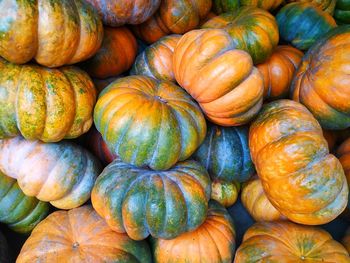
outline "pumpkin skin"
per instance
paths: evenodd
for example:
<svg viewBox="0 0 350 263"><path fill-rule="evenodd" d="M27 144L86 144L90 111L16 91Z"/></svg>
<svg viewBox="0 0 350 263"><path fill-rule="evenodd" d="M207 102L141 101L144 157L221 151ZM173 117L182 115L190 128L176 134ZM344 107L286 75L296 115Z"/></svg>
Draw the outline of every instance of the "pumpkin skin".
<svg viewBox="0 0 350 263"><path fill-rule="evenodd" d="M338 23L339 24L350 24L350 1L348 0L337 0L336 5L335 11L334 13L334 17Z"/></svg>
<svg viewBox="0 0 350 263"><path fill-rule="evenodd" d="M0 232L0 262L7 263L9 263L10 262L8 250L8 246L7 241L4 235Z"/></svg>
<svg viewBox="0 0 350 263"><path fill-rule="evenodd" d="M238 126L249 122L258 112L262 105L263 87L263 81L260 72L253 66L253 62L249 54L242 50L235 49L235 44L231 37L224 30L218 29L203 29L201 30L194 30L187 33L180 39L175 49L173 57L173 67L175 78L180 85L198 102L209 120L214 123L223 126Z"/></svg>
<svg viewBox="0 0 350 263"><path fill-rule="evenodd" d="M154 171L147 168L138 168L132 165L124 163L117 159L107 166L97 180L93 189L91 199L94 208L106 221L113 230L119 233L127 233L129 237L135 240L140 240L144 239L149 235L159 238L170 239L175 237L184 232L191 231L195 229L204 222L207 211L211 188L209 175L203 166L196 162L190 160L178 163L170 169L166 171Z"/></svg>
<svg viewBox="0 0 350 263"><path fill-rule="evenodd" d="M85 62L82 66L87 72L91 77L98 78L102 79L118 75L128 70L132 65L136 57L137 49L137 43L135 38L132 33L128 28L124 27L115 28L109 27L104 27L104 36L101 48L97 52L92 58Z"/></svg>
<svg viewBox="0 0 350 263"><path fill-rule="evenodd" d="M131 75L143 75L155 78L160 80L176 82L173 71L173 53L176 45L181 37L180 35L170 35L165 37L164 37L145 49L143 52L138 55L134 64L131 71Z"/></svg>
<svg viewBox="0 0 350 263"><path fill-rule="evenodd" d="M350 83L350 26L342 26L334 29L315 45L314 45L304 57L300 66L296 74L291 87L293 99L305 105L312 113L320 123L323 128L333 130L344 129L350 126L350 91L349 87Z"/></svg>
<svg viewBox="0 0 350 263"><path fill-rule="evenodd" d="M336 27L336 23L332 16L311 4L309 3L301 3L300 2L287 4L277 13L276 18L278 25L280 36L282 39L291 44L298 49L303 50L307 50L324 35L333 28Z"/></svg>
<svg viewBox="0 0 350 263"><path fill-rule="evenodd" d="M73 64L87 59L96 53L96 51L100 48L103 36L103 30L102 23L96 11L88 4L82 0L53 1L41 0L22 1L12 0L9 0L0 2L0 10L3 10L0 15L1 32L0 41L0 55L10 62L21 64L28 62L33 58L40 64L49 67L57 67L68 64Z"/></svg>
<svg viewBox="0 0 350 263"><path fill-rule="evenodd" d="M330 234L324 230L314 227L298 225L286 221L280 222L259 222L250 227L244 235L242 244L237 250L234 263L253 262L277 262L281 263L296 262L318 262L341 263L345 263L350 261L349 254L343 246L332 238Z"/></svg>
<svg viewBox="0 0 350 263"><path fill-rule="evenodd" d="M348 200L348 186L339 160L329 153L327 142L323 136L321 127L311 113L302 104L289 100L278 100L265 105L251 126L249 136L249 145L252 158L266 194L273 206L282 214L294 222L309 225L315 225L327 223L334 219L345 209Z"/></svg>
<svg viewBox="0 0 350 263"><path fill-rule="evenodd" d="M235 245L235 240L236 234L233 220L227 210L215 201L211 200L209 203L208 216L204 223L198 228L192 232L185 233L171 240L159 239L152 239L152 248L155 263L174 263L180 262L203 263L210 263L214 262L219 263L231 263L234 257Z"/></svg>
<svg viewBox="0 0 350 263"><path fill-rule="evenodd" d="M282 45L277 47L271 56L264 63L257 65L258 70L261 72L264 80L264 99L271 100L284 98L288 98L290 93L290 87L294 74L300 63L303 56L303 53L297 49L286 45Z"/></svg>
<svg viewBox="0 0 350 263"><path fill-rule="evenodd" d="M348 228L346 233L342 241L342 243L349 253L350 253L350 228Z"/></svg>
<svg viewBox="0 0 350 263"><path fill-rule="evenodd" d="M273 10L283 3L283 0L263 0L265 1L257 0L213 0L213 9L216 14L219 14L231 12L231 13L236 11L241 6L251 6L260 8L266 10Z"/></svg>
<svg viewBox="0 0 350 263"><path fill-rule="evenodd" d="M262 9L251 7L242 7L234 13L225 13L213 18L204 24L201 28L214 28L223 29L227 31L233 40L235 48L243 50L250 54L255 64L258 64L263 62L272 54L273 50L277 45L279 40L279 36L278 27L275 18L268 12Z"/></svg>
<svg viewBox="0 0 350 263"><path fill-rule="evenodd" d="M336 3L340 0L287 0L288 3L292 2L309 3L310 3L322 10L332 15L333 15L334 9L336 5Z"/></svg>
<svg viewBox="0 0 350 263"><path fill-rule="evenodd" d="M350 185L350 138L349 138L342 143L337 150L337 155L342 166L344 170L345 176L346 176L348 185ZM350 202L348 202L348 208L350 208ZM350 201L350 194L349 192L349 198L348 198Z"/></svg>
<svg viewBox="0 0 350 263"><path fill-rule="evenodd" d="M112 231L105 222L91 207L87 205L67 211L57 211L51 214L36 227L23 246L21 251L17 259L16 263L39 262L93 262L97 263L108 262L124 262L137 263L141 262L152 263L150 250L148 244L144 241L135 241L130 239L127 235L117 233Z"/></svg>
<svg viewBox="0 0 350 263"><path fill-rule="evenodd" d="M92 124L92 113L96 98L96 92L92 82L88 75L81 70L75 67L64 67L60 69L50 69L33 65L18 65L9 63L0 57L0 93L3 94L0 99L0 139L14 137L20 134L29 140L34 140L38 139L47 142L55 142L64 139L75 138L88 131Z"/></svg>
<svg viewBox="0 0 350 263"><path fill-rule="evenodd" d="M204 140L206 132L206 125L204 117L198 106L194 103L189 95L179 87L170 82L164 82L145 76L132 76L121 78L109 85L100 95L94 111L94 119L97 130L101 133L109 148L125 162L140 166L148 166L155 170L164 170L169 168L178 161L186 160Z"/></svg>
<svg viewBox="0 0 350 263"><path fill-rule="evenodd" d="M39 141L28 141L20 137L4 140L0 140L0 170L6 175L16 179L21 190L28 196L33 196L42 201L49 202L54 206L61 209L69 209L80 206L88 200L95 180L101 170L99 162L88 152L82 148L69 142L51 143L43 143Z"/></svg>
<svg viewBox="0 0 350 263"><path fill-rule="evenodd" d="M233 205L237 200L240 189L240 183L239 183L235 181L231 182L217 181L213 181L211 186L212 190L211 195L211 199L215 200L216 201L225 207L229 207Z"/></svg>

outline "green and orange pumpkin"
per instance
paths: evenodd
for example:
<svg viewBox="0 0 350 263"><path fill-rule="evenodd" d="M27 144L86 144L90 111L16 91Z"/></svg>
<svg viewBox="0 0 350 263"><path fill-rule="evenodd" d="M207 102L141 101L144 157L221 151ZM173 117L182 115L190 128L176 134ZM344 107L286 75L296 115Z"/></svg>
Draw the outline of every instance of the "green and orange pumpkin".
<svg viewBox="0 0 350 263"><path fill-rule="evenodd" d="M341 163L344 170L345 175L347 179L348 185L349 187L350 185L350 138L349 138L343 142L339 147L336 152L340 162ZM350 194L349 192L348 204L348 208L350 208Z"/></svg>
<svg viewBox="0 0 350 263"><path fill-rule="evenodd" d="M212 199L218 202L225 207L229 207L233 205L237 201L241 186L239 182L235 181L230 182L220 181L213 181L211 185L211 199Z"/></svg>
<svg viewBox="0 0 350 263"><path fill-rule="evenodd" d="M309 3L313 4L313 5L322 10L332 15L334 15L333 14L336 4L337 3L342 0L288 0L285 2L289 3L292 2Z"/></svg>
<svg viewBox="0 0 350 263"><path fill-rule="evenodd" d="M283 0L213 0L213 10L216 14L229 13L235 12L241 6L249 6L256 7L267 10L273 10L280 6L283 2Z"/></svg>

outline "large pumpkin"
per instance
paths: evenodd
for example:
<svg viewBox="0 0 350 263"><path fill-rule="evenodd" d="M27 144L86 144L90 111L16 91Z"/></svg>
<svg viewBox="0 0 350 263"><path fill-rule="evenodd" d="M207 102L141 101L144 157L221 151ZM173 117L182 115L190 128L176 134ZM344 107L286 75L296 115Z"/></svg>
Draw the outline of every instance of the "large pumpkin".
<svg viewBox="0 0 350 263"><path fill-rule="evenodd" d="M338 27L334 29L315 45L314 45L304 57L293 81L292 88L293 94L293 99L303 104L309 109L324 128L329 129L344 129L350 126L350 29L350 25Z"/></svg>
<svg viewBox="0 0 350 263"><path fill-rule="evenodd" d="M217 28L226 30L232 38L235 48L243 50L249 53L252 57L254 64L263 63L272 53L274 48L277 46L279 39L278 27L275 18L268 12L262 9L251 7L243 7L233 13L226 13L213 18L204 24L201 28Z"/></svg>
<svg viewBox="0 0 350 263"><path fill-rule="evenodd" d="M350 0L337 0L336 5L335 11L334 13L334 17L338 23L339 24L350 24Z"/></svg>
<svg viewBox="0 0 350 263"><path fill-rule="evenodd" d="M195 229L204 222L206 216L211 187L210 186L210 178L205 168L195 161L190 161L180 162L167 171L156 171L146 168L138 168L132 165L124 163L117 159L107 166L97 180L93 189L91 198L93 206L98 213L105 219L110 227L115 231L121 233L127 233L132 239L139 240L144 239L149 235L159 238L170 239L175 237L184 232L191 231Z"/></svg>
<svg viewBox="0 0 350 263"><path fill-rule="evenodd" d="M264 190L268 198L276 209L289 219L298 223L310 225L324 224L334 219L345 209L348 200L348 186L339 160L329 153L327 142L324 138L319 124L310 112L301 104L290 100L279 100L266 104L250 128L249 139L250 152L258 174L262 182Z"/></svg>
<svg viewBox="0 0 350 263"><path fill-rule="evenodd" d="M214 201L210 201L209 206L207 219L205 221L199 228L192 232L185 233L171 240L159 239L152 239L152 249L155 263L171 263L180 262L203 263L231 263L234 257L235 245L235 230L234 223L230 215L225 208Z"/></svg>
<svg viewBox="0 0 350 263"><path fill-rule="evenodd" d="M9 263L10 261L8 249L8 246L7 241L4 235L0 232L0 262L5 263Z"/></svg>
<svg viewBox="0 0 350 263"><path fill-rule="evenodd" d="M59 141L65 138L75 138L88 131L92 123L92 113L96 98L96 92L93 83L87 74L81 70L75 67L66 67L59 69L50 69L33 65L19 65L11 64L0 57L0 139L12 137L22 134L26 139L33 140L38 139L47 142L54 142Z"/></svg>
<svg viewBox="0 0 350 263"><path fill-rule="evenodd" d="M337 156L339 159L340 163L341 163L344 170L345 175L347 179L348 184L350 187L350 138L349 138L343 142L339 147L337 150ZM350 208L350 192L349 195L348 208Z"/></svg>
<svg viewBox="0 0 350 263"><path fill-rule="evenodd" d="M342 0L287 0L288 4L290 2L310 3L313 4L313 5L322 10L332 15L333 14L336 3L337 3Z"/></svg>
<svg viewBox="0 0 350 263"><path fill-rule="evenodd" d="M26 196L35 196L38 200L49 202L56 207L62 209L68 209L80 206L88 200L95 180L100 171L100 166L97 160L88 152L82 148L69 142L51 143L43 143L39 141L29 141L25 140L21 137L17 137L12 139L0 140L0 170L8 176L17 179L19 186Z"/></svg>
<svg viewBox="0 0 350 263"><path fill-rule="evenodd" d="M276 48L273 53L264 63L257 65L257 67L263 76L264 82L264 97L270 100L284 98L288 98L290 93L290 87L294 74L300 63L303 56L303 53L297 49L290 46L285 45L281 45Z"/></svg>
<svg viewBox="0 0 350 263"><path fill-rule="evenodd" d="M281 9L276 16L276 18L278 25L280 36L283 40L291 44L295 47L301 50L307 50L324 35L333 28L336 27L336 23L332 16L311 4L309 3L301 3L297 2L288 4Z"/></svg>
<svg viewBox="0 0 350 263"><path fill-rule="evenodd" d="M343 246L332 238L330 234L324 230L314 227L298 225L290 222L261 222L250 227L244 235L242 244L237 250L234 263L259 262L276 262L280 263L297 262L318 262L341 263L346 263L350 262L349 254Z"/></svg>
<svg viewBox="0 0 350 263"><path fill-rule="evenodd" d="M111 230L102 218L93 210L91 206L85 206L66 211L56 211L50 215L37 226L24 244L18 257L16 263L40 262L42 263L65 262L91 262L98 263L111 262L148 263L152 262L150 250L146 241L135 241L130 239L127 235L117 233Z"/></svg>
<svg viewBox="0 0 350 263"><path fill-rule="evenodd" d="M168 169L178 161L186 160L194 152L204 139L206 131L206 125L204 117L198 106L194 103L189 95L179 87L170 82L164 82L145 76L129 76L131 77L120 78L111 84L101 93L95 108L94 117L96 128L102 135L110 149L124 161L139 166L148 166L153 169Z"/></svg>
<svg viewBox="0 0 350 263"><path fill-rule="evenodd" d="M261 8L267 10L272 10L276 9L279 5L283 3L283 0L230 0L213 0L213 11L217 14L219 14L231 12L231 13L236 11L239 7L240 6L251 6Z"/></svg>
<svg viewBox="0 0 350 263"><path fill-rule="evenodd" d="M173 57L173 68L175 77L177 81L200 105L202 109L210 121L222 126L236 126L244 124L248 122L257 114L261 107L263 96L263 80L259 71L254 67L253 62L249 54L245 51L236 49L236 45L228 33L220 29L203 29L201 30L194 30L187 33L180 39L175 49Z"/></svg>
<svg viewBox="0 0 350 263"><path fill-rule="evenodd" d="M83 0L50 1L46 0L28 0L22 1L12 0L0 1L0 23L1 27L0 42L0 56L13 63L22 64L27 62L34 58L39 64L50 67L58 67L67 64L73 64L85 60L94 55L99 48L101 44L103 36L103 30L102 23L96 11L88 4Z"/></svg>

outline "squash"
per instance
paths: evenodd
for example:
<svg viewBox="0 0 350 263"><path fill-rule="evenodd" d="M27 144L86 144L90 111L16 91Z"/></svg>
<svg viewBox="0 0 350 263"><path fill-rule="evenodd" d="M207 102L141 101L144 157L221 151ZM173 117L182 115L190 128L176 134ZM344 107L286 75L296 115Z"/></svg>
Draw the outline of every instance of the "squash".
<svg viewBox="0 0 350 263"><path fill-rule="evenodd" d="M131 75L143 75L155 78L160 80L176 82L173 71L173 53L176 45L181 37L180 35L170 35L165 37L164 37L145 49L143 52L138 55L134 64L131 71Z"/></svg>
<svg viewBox="0 0 350 263"><path fill-rule="evenodd" d="M116 76L128 70L132 65L136 57L137 49L137 43L135 38L132 33L128 28L124 27L115 28L109 27L104 27L104 36L101 48L97 52L93 57L82 64L83 69L87 71L87 72L91 77L103 79L106 78Z"/></svg>
<svg viewBox="0 0 350 263"><path fill-rule="evenodd" d="M300 66L296 74L291 87L293 99L305 105L312 113L320 123L323 128L333 130L335 129L340 130L350 127L350 91L349 87L350 83L350 25L338 27L334 29L322 39L317 42L304 57Z"/></svg>
<svg viewBox="0 0 350 263"><path fill-rule="evenodd" d="M334 14L334 18L335 18L338 24L350 24L350 0L337 0Z"/></svg>
<svg viewBox="0 0 350 263"><path fill-rule="evenodd" d="M234 257L235 245L235 238L236 236L234 223L230 215L227 210L216 202L211 200L209 203L208 215L206 220L199 228L192 232L185 233L171 240L159 239L152 239L152 246L154 261L156 263L163 263L167 262L171 263L178 262L205 263L209 263L213 262L218 263L231 263Z"/></svg>
<svg viewBox="0 0 350 263"><path fill-rule="evenodd" d="M231 182L217 181L213 181L211 186L212 190L211 195L211 199L215 200L216 201L225 207L229 207L233 205L237 200L240 189L240 183L239 183L235 181Z"/></svg>
<svg viewBox="0 0 350 263"><path fill-rule="evenodd" d="M333 14L336 4L337 3L342 0L287 0L287 3L294 2L306 3L310 3L317 7L318 8L332 15L334 15Z"/></svg>
<svg viewBox="0 0 350 263"><path fill-rule="evenodd" d="M344 237L343 238L342 243L349 253L350 253L350 228L348 228L346 233Z"/></svg>
<svg viewBox="0 0 350 263"><path fill-rule="evenodd" d="M263 222L257 223L250 227L244 235L242 244L237 250L234 263L259 262L277 262L281 263L294 262L323 262L346 263L350 261L349 254L343 246L332 238L330 234L324 230L314 227L298 225L287 221L283 222Z"/></svg>
<svg viewBox="0 0 350 263"><path fill-rule="evenodd" d="M17 259L16 263L39 262L45 263L54 262L92 262L96 263L111 262L125 262L136 263L141 262L148 263L152 262L150 250L146 241L137 242L130 239L127 235L117 233L112 231L101 217L91 207L87 205L67 211L56 211L50 215L37 226L24 244Z"/></svg>
<svg viewBox="0 0 350 263"><path fill-rule="evenodd" d="M262 0L264 1L258 0L213 0L213 11L217 14L227 13L229 12L231 13L236 11L239 7L240 6L251 6L256 7L267 10L273 10L283 3L283 0Z"/></svg>
<svg viewBox="0 0 350 263"><path fill-rule="evenodd" d="M96 91L91 80L87 74L81 70L75 67L66 67L59 69L50 69L33 65L21 65L11 64L0 57L0 101L0 139L14 137L20 134L29 140L34 140L38 139L47 142L56 142L64 139L75 138L88 131L92 124L92 113L96 98Z"/></svg>
<svg viewBox="0 0 350 263"><path fill-rule="evenodd" d="M206 123L198 105L194 103L189 95L174 83L159 81L150 77L137 75L118 79L103 90L97 102L94 112L94 121L97 129L102 135L112 153L117 155L125 162L140 166L147 166L158 171L168 169L178 161L186 160L204 140L206 132Z"/></svg>
<svg viewBox="0 0 350 263"><path fill-rule="evenodd" d="M54 206L61 209L69 209L80 206L88 200L95 180L101 170L99 162L90 153L78 146L65 141L58 143L43 143L39 141L29 141L25 140L21 137L4 140L0 140L0 170L7 176L17 179L18 184L25 195L35 197L42 201L49 202Z"/></svg>
<svg viewBox="0 0 350 263"><path fill-rule="evenodd" d="M94 208L100 216L102 216L113 230L119 233L127 233L129 237L135 240L141 240L147 238L148 235L158 238L170 239L174 238L182 233L194 230L204 222L207 211L211 188L209 175L203 166L196 162L190 160L178 163L167 171L155 171L148 168L138 168L132 165L124 163L116 159L104 169L102 173L97 179L92 192L91 200Z"/></svg>
<svg viewBox="0 0 350 263"><path fill-rule="evenodd" d="M298 49L303 50L307 50L323 36L329 31L336 26L336 22L331 15L314 6L313 4L296 2L288 4L285 6L277 13L276 18L278 25L280 36L283 40L291 44Z"/></svg>
<svg viewBox="0 0 350 263"><path fill-rule="evenodd" d="M338 148L336 153L342 166L344 170L345 175L347 179L348 186L350 186L350 138L349 138L343 142ZM349 192L348 205L349 210L350 208L350 194Z"/></svg>
<svg viewBox="0 0 350 263"><path fill-rule="evenodd" d="M327 142L324 138L319 124L310 112L301 104L290 100L278 100L265 105L251 126L249 134L249 146L252 158L266 194L273 206L282 214L294 222L309 225L315 225L328 223L338 216L346 207L348 200L348 186L339 160L329 153Z"/></svg>
<svg viewBox="0 0 350 263"><path fill-rule="evenodd" d="M263 63L272 53L274 48L278 45L279 37L278 26L274 17L268 12L262 9L251 7L243 7L233 13L226 13L213 18L204 24L201 28L214 28L226 30L232 38L235 48L243 50L250 54L255 64Z"/></svg>
<svg viewBox="0 0 350 263"><path fill-rule="evenodd" d="M264 63L257 65L258 70L262 73L264 81L264 99L271 100L284 98L288 98L290 93L290 87L294 74L300 63L303 56L303 53L297 49L290 46L284 45L279 45L275 50L271 56Z"/></svg>
<svg viewBox="0 0 350 263"><path fill-rule="evenodd" d="M9 253L8 250L8 246L7 241L4 235L0 232L0 262L5 263L10 263Z"/></svg>
<svg viewBox="0 0 350 263"><path fill-rule="evenodd" d="M257 114L261 107L263 96L263 80L259 71L253 66L253 62L250 56L247 52L235 48L235 43L227 32L221 29L203 29L201 30L194 30L187 33L180 39L175 49L173 57L173 68L176 81L197 101L209 120L214 123L223 126L238 126L247 123Z"/></svg>
<svg viewBox="0 0 350 263"><path fill-rule="evenodd" d="M1 26L0 33L0 56L13 63L22 64L28 62L34 58L37 63L49 67L58 67L63 65L72 64L85 60L94 55L101 45L103 34L103 30L102 23L96 11L88 4L83 0L50 1L46 0L35 0L27 1L7 0L0 2L0 22Z"/></svg>

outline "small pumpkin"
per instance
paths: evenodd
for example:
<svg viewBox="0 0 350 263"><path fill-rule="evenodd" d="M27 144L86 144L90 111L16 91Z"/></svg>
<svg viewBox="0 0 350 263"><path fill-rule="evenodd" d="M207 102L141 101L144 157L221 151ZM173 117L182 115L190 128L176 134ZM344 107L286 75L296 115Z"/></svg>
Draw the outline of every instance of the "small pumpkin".
<svg viewBox="0 0 350 263"><path fill-rule="evenodd" d="M309 3L313 4L313 5L322 10L332 15L333 15L334 10L337 2L339 2L339 0L287 0L288 3L292 2Z"/></svg>
<svg viewBox="0 0 350 263"><path fill-rule="evenodd" d="M349 253L350 253L350 228L348 228L346 233L342 240L342 243Z"/></svg>
<svg viewBox="0 0 350 263"><path fill-rule="evenodd" d="M273 10L280 6L283 2L283 0L263 0L265 1L257 0L213 0L213 11L217 14L219 14L231 12L231 13L236 11L240 6L251 6L256 7L267 10Z"/></svg>
<svg viewBox="0 0 350 263"><path fill-rule="evenodd" d="M5 263L9 263L10 261L8 249L8 246L7 241L4 235L0 232L0 262Z"/></svg>
<svg viewBox="0 0 350 263"><path fill-rule="evenodd" d="M16 263L39 262L45 263L54 262L92 262L96 263L111 262L150 263L152 262L150 250L146 241L133 241L127 235L114 232L108 226L105 222L91 207L87 205L67 211L56 211L50 215L37 226L24 244L17 259Z"/></svg>
<svg viewBox="0 0 350 263"><path fill-rule="evenodd" d="M216 201L225 207L229 207L233 205L237 200L240 189L240 183L239 183L235 181L231 182L217 181L213 181L211 187L212 188L211 195L211 199L215 200Z"/></svg>
<svg viewBox="0 0 350 263"><path fill-rule="evenodd" d="M336 6L334 14L334 17L338 23L339 24L350 24L350 0L337 0L336 2Z"/></svg>
<svg viewBox="0 0 350 263"><path fill-rule="evenodd" d="M187 33L180 39L175 49L173 57L173 68L176 81L198 102L209 120L216 124L223 126L236 126L244 124L248 122L257 114L261 107L263 97L263 80L259 71L254 67L253 62L249 54L245 51L236 49L236 45L230 36L226 31L219 29L203 29L201 30L194 30Z"/></svg>
<svg viewBox="0 0 350 263"><path fill-rule="evenodd" d="M0 140L0 170L6 175L16 179L19 186L25 195L35 197L42 201L49 202L54 206L61 209L69 209L80 206L88 200L95 180L101 170L99 162L88 152L82 148L66 141L58 143L43 143L39 141L29 141L25 140L21 137L4 140Z"/></svg>
<svg viewBox="0 0 350 263"><path fill-rule="evenodd" d="M133 240L141 240L147 238L148 235L159 238L169 239L174 238L184 232L192 231L198 227L204 222L207 211L211 188L209 175L203 166L196 162L190 160L178 163L167 171L156 171L146 168L138 168L132 165L124 163L117 159L107 166L97 180L93 189L91 199L94 208L106 221L113 230L119 233L127 233Z"/></svg>
<svg viewBox="0 0 350 263"><path fill-rule="evenodd" d="M350 138L349 138L343 142L339 147L337 150L337 155L342 166L344 170L345 176L346 176L348 185L350 186ZM350 194L349 192L349 196L348 200L349 200L348 204L348 208L350 208Z"/></svg>

